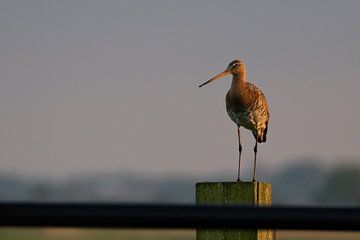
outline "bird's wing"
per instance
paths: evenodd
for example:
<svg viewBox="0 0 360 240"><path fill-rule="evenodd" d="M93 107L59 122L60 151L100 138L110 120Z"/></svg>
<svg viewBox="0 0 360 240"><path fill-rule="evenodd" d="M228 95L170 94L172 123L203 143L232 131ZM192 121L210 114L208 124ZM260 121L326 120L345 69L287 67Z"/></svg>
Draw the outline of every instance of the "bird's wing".
<svg viewBox="0 0 360 240"><path fill-rule="evenodd" d="M246 83L248 84L247 89L248 89L250 98L251 106L250 105L251 110L257 113L261 119L260 121L265 123L269 121L269 115L270 117L268 104L264 94L258 87L251 83Z"/></svg>

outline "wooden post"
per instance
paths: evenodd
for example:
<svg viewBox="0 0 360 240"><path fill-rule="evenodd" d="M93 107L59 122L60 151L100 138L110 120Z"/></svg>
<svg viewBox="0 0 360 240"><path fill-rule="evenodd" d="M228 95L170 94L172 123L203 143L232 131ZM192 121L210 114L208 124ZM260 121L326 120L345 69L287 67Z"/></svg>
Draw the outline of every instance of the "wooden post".
<svg viewBox="0 0 360 240"><path fill-rule="evenodd" d="M271 184L262 182L202 182L196 184L196 204L217 204L230 205L239 204L260 206L263 205L271 205L272 199L272 191ZM274 240L273 234L274 230L245 230L241 229L237 230L229 230L225 229L217 230L197 229L196 236L196 240Z"/></svg>

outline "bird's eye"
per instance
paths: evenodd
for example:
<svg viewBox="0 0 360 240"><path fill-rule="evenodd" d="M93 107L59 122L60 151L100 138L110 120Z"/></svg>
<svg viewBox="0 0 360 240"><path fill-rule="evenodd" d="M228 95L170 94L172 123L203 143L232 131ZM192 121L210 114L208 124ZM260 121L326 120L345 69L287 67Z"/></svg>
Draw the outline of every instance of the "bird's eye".
<svg viewBox="0 0 360 240"><path fill-rule="evenodd" d="M234 68L239 66L238 65L237 63L233 65Z"/></svg>

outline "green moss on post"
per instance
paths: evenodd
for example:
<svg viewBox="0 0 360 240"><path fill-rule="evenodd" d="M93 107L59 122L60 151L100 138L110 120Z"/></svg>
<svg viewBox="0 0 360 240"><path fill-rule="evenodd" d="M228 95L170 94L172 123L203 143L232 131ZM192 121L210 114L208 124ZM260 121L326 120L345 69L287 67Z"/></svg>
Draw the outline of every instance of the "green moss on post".
<svg viewBox="0 0 360 240"><path fill-rule="evenodd" d="M262 182L204 182L196 184L196 204L215 204L232 205L237 204L261 206L262 205L271 205L272 199L272 193L271 184ZM273 240L273 230L245 230L241 229L237 230L226 230L228 229L217 230L197 229L196 239L199 240Z"/></svg>

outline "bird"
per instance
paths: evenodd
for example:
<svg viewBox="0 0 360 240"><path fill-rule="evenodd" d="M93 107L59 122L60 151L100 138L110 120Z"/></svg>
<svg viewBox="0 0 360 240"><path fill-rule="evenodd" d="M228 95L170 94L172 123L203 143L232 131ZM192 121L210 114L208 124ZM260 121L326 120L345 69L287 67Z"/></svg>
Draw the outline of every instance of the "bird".
<svg viewBox="0 0 360 240"><path fill-rule="evenodd" d="M255 139L254 154L254 163L252 181L256 183L256 173L257 147L258 143L262 143L266 142L269 122L270 117L268 104L264 94L257 86L247 81L246 74L246 69L245 62L237 59L231 62L226 69L209 80L198 86L201 87L209 83L224 77L228 75L232 75L232 81L231 86L226 95L226 108L228 115L232 121L236 124L239 150L237 180L235 181L241 182L240 177L240 168L242 148L240 136L240 126L251 131Z"/></svg>

